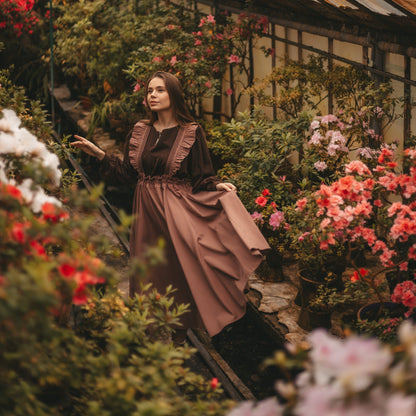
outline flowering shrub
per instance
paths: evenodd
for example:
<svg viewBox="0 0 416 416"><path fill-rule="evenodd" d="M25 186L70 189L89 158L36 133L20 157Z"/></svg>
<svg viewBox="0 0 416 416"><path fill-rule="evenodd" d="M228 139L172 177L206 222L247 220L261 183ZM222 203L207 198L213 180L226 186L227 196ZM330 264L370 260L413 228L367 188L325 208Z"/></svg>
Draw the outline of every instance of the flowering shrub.
<svg viewBox="0 0 416 416"><path fill-rule="evenodd" d="M284 403L280 403L275 399L268 399L255 404L251 402L244 402L230 412L227 416L258 416L262 415L279 416L363 415L367 414L377 416L413 416L416 412L416 398L415 394L416 380L415 374L416 358L415 348L416 340L416 326L407 321L399 327L399 346L391 347L383 344L378 340L367 337L351 336L345 339L339 339L320 329L312 331L308 337L308 346L291 347L287 353L277 352L274 358L267 360L266 364L283 368L284 374L299 373L294 380L278 381L277 390Z"/></svg>
<svg viewBox="0 0 416 416"><path fill-rule="evenodd" d="M288 226L285 220L284 212L278 209L276 203L269 198L273 197L268 189L264 189L261 195L256 198L255 202L258 208L251 215L251 216L262 232L264 236L268 239L269 244L273 250L282 255L287 247L285 244L286 240L285 238L286 234L285 230Z"/></svg>
<svg viewBox="0 0 416 416"><path fill-rule="evenodd" d="M414 309L416 308L416 283L413 281L407 280L396 285L392 294L391 293L391 298L393 302L401 303L409 309L405 314L406 318L410 316L414 313Z"/></svg>
<svg viewBox="0 0 416 416"><path fill-rule="evenodd" d="M19 38L23 33L32 34L34 27L39 23L39 18L33 9L35 2L34 0L0 0L0 33L6 31L10 32Z"/></svg>
<svg viewBox="0 0 416 416"><path fill-rule="evenodd" d="M345 165L344 175L329 185L323 183L318 190L298 200L292 214L296 214L291 218L293 246L297 249L297 256L306 263L313 260L318 251L322 251L321 258L330 254L336 256L336 262L353 267L355 271L351 277L352 282L363 281L374 291L380 301L385 300L384 293L387 287L383 286L384 276L390 278L387 272L398 270L407 271L411 262L415 259L416 248L415 207L416 180L415 149L405 149L403 163L404 171L398 173L398 167L393 150L386 146L381 149L373 169L361 161L355 160ZM373 263L371 268L359 267L357 260L352 254L358 247L371 253Z"/></svg>
<svg viewBox="0 0 416 416"><path fill-rule="evenodd" d="M223 83L226 72L229 66L246 75L250 80L248 51L249 39L255 40L260 34L268 32L268 22L266 18L258 18L254 15L240 14L237 19L233 19L226 14L219 15L218 19L212 15L205 16L201 18L197 27L193 27L188 24L193 20L191 14L177 6L173 5L167 10L163 10L161 16L155 16L152 27L143 24L141 38L143 46L134 51L129 61L128 75L140 86L154 71L161 70L174 73L181 80L187 100L193 113L199 117L213 112L203 107L202 97L219 96L223 94L233 97L231 105L231 114L235 115L235 110L241 98L241 87L237 92L237 86L230 80L230 87L223 92ZM141 98L144 93L136 87L137 96ZM218 109L214 109L214 113L219 116Z"/></svg>

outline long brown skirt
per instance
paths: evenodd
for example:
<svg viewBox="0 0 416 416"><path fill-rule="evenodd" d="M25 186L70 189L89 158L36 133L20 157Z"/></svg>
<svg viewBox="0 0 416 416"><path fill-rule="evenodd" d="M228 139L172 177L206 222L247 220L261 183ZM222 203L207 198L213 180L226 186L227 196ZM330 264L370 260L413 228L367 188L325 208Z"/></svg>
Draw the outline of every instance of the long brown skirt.
<svg viewBox="0 0 416 416"><path fill-rule="evenodd" d="M166 263L154 269L149 279L154 287L163 294L167 285L171 285L178 290L174 293L175 303L189 303L192 311L184 315L181 321L185 328L205 328L211 337L218 333L227 325L241 318L245 314L246 299L244 293L250 275L262 261L262 251L270 248L239 199L234 192L218 191L203 191L193 195L190 183L166 177L139 180L134 197L133 211L136 215L131 234L131 256L140 256L145 247L154 245L161 236L165 241ZM135 277L130 280L130 295L139 290L139 283Z"/></svg>

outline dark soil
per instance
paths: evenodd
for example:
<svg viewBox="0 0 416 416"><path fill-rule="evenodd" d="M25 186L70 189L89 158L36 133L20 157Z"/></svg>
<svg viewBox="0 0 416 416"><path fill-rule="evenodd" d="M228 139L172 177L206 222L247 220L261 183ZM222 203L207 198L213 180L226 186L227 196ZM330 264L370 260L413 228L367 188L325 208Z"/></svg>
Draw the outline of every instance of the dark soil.
<svg viewBox="0 0 416 416"><path fill-rule="evenodd" d="M256 320L254 314L248 310L247 314L240 320L226 328L219 334L212 338L213 345L223 358L230 366L241 380L252 392L257 399L261 399L276 395L274 385L276 381L283 377L278 368L274 366L265 368L263 365L265 359L272 357L275 351L283 348L273 338L266 333Z"/></svg>

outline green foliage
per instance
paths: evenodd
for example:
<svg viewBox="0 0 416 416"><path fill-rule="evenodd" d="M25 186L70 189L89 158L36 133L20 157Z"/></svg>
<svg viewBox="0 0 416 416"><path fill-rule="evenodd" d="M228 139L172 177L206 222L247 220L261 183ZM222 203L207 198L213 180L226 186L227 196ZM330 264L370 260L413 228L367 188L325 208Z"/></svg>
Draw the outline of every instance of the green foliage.
<svg viewBox="0 0 416 416"><path fill-rule="evenodd" d="M209 146L213 154L222 158L225 163L218 173L220 175L235 183L239 191L239 196L250 212L256 209L255 199L261 192L265 188L269 189L273 199L279 209L293 202L296 195L296 185L298 178L293 166L292 159L296 151L301 148L303 141L301 133L309 124L310 118L304 113L297 119L285 122L269 120L258 108L252 115L246 113L240 114L241 118L212 128L209 132Z"/></svg>
<svg viewBox="0 0 416 416"><path fill-rule="evenodd" d="M13 109L20 118L23 126L27 128L41 140L47 142L50 138L52 134L52 129L47 117L47 112L42 104L37 100L30 100L27 96L25 89L14 84L9 69L0 69L0 109L8 108Z"/></svg>

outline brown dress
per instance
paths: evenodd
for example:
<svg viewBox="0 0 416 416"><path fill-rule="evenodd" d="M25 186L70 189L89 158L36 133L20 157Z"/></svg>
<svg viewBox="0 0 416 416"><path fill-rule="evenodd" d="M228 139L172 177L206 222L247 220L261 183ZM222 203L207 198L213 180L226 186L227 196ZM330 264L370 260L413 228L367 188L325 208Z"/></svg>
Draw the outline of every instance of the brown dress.
<svg viewBox="0 0 416 416"><path fill-rule="evenodd" d="M106 155L100 167L106 181L115 182L137 181L133 204L134 222L132 226L130 241L131 256L140 256L145 248L154 245L161 236L165 242L166 263L154 269L149 279L154 287L163 294L167 285L171 285L178 290L174 294L176 303L189 303L192 311L184 315L181 321L185 328L204 328L212 336L219 332L227 325L241 318L245 312L246 299L244 293L249 277L262 260L262 251L270 248L235 193L216 190L216 184L220 182L214 173L202 129L195 123L163 130L160 134L145 122L138 122L133 129L124 161ZM133 277L130 282L130 295L139 290L139 281Z"/></svg>

